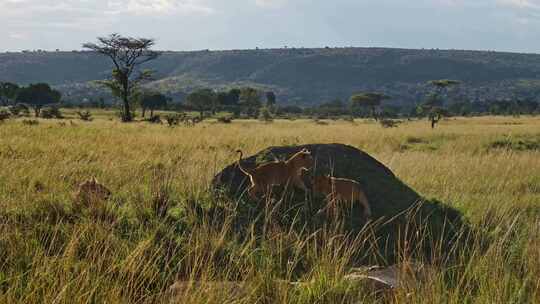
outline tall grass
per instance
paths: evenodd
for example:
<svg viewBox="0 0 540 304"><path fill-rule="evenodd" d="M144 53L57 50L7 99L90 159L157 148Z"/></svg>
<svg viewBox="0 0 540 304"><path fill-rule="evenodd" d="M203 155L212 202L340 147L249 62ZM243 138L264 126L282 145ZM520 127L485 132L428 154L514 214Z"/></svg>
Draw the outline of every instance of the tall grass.
<svg viewBox="0 0 540 304"><path fill-rule="evenodd" d="M308 121L279 121L269 124L252 121L236 121L226 125L210 122L193 127L172 128L141 123L123 124L108 120L107 113L96 113L94 122L78 122L76 126L61 126L53 120L30 126L11 120L0 125L0 303L161 303L173 300L184 303L366 303L383 301L405 303L540 303L540 155L536 149L491 148L493 143L510 137L535 138L540 130L540 121L534 118L478 118L443 121L435 131L424 121L407 123L393 129L383 129L370 121L337 122L321 125ZM345 143L363 149L390 167L399 178L427 197L438 199L464 212L472 227L460 234L464 241L447 250L440 246L440 236L430 234L418 222L399 232L405 241L396 253L403 275L412 275L407 265L425 264L428 270L394 294L376 295L345 278L358 258L384 264L371 231L384 223L374 222L356 236L345 233L339 220L329 220L325 227L315 232L276 225L270 205L262 215L264 229L252 223L239 232L234 222L239 202L213 200L208 189L212 176L237 158L234 151L240 148L251 154L269 146L333 142ZM75 210L71 197L79 182L94 175L114 192L113 198L96 212ZM423 242L433 249L428 259L422 253ZM173 297L168 287L178 281Z"/></svg>

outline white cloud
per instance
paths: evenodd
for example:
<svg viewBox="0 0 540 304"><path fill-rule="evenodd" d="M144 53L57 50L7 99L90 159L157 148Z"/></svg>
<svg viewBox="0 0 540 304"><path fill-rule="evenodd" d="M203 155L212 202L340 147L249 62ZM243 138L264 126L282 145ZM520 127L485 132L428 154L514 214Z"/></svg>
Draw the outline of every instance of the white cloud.
<svg viewBox="0 0 540 304"><path fill-rule="evenodd" d="M533 9L537 10L540 9L540 0L498 0L498 4L499 3L505 6L521 9Z"/></svg>
<svg viewBox="0 0 540 304"><path fill-rule="evenodd" d="M131 13L139 15L152 14L211 14L215 11L211 7L204 5L201 1L193 0L117 0L115 1L109 1L109 7L120 13Z"/></svg>
<svg viewBox="0 0 540 304"><path fill-rule="evenodd" d="M255 0L255 4L260 7L267 8L280 8L287 4L287 0Z"/></svg>

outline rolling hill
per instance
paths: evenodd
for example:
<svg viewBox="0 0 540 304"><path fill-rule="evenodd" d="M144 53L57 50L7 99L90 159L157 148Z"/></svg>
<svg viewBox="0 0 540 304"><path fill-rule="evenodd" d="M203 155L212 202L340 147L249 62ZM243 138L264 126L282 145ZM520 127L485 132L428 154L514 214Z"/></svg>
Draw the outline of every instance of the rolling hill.
<svg viewBox="0 0 540 304"><path fill-rule="evenodd" d="M276 92L281 103L304 105L319 103L337 98L347 99L353 92L367 90L382 91L392 96L392 103L407 104L419 102L429 90L426 81L445 78L462 80L458 95L473 101L516 97L540 99L540 55L481 51L369 48L324 48L320 49L275 49L185 52L164 52L161 57L145 66L156 71L155 78L148 86L169 94L179 101L187 92L200 87L211 87L217 89L224 89L237 86L252 86ZM48 82L62 91L66 100L79 103L83 98L95 98L108 95L91 81L107 78L112 67L105 57L89 52L25 52L25 53L0 53L0 81L9 81L24 84L39 82Z"/></svg>

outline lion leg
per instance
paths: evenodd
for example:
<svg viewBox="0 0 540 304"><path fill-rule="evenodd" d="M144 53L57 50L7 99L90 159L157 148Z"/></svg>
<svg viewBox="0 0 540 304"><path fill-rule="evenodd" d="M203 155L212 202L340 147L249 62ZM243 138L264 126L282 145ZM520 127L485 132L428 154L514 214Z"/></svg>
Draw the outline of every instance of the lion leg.
<svg viewBox="0 0 540 304"><path fill-rule="evenodd" d="M257 187L253 185L249 188L248 193L251 199L256 200L254 201L258 200L257 195L258 191L259 192Z"/></svg>
<svg viewBox="0 0 540 304"><path fill-rule="evenodd" d="M358 200L360 203L364 208L364 216L366 219L371 217L372 215L371 209L366 197L364 196L366 195L360 195L359 199Z"/></svg>
<svg viewBox="0 0 540 304"><path fill-rule="evenodd" d="M307 192L308 190L308 189L305 185L303 181L300 177L296 176L293 180L293 185Z"/></svg>

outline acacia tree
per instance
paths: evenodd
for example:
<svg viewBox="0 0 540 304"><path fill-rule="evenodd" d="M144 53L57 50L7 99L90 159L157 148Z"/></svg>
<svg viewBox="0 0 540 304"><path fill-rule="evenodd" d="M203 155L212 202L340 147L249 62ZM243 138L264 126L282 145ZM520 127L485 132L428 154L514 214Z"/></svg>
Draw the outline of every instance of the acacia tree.
<svg viewBox="0 0 540 304"><path fill-rule="evenodd" d="M441 96L444 93L446 93L448 87L454 86L459 84L462 82L455 80L444 79L440 80L432 80L427 83L435 87L435 91L430 95L425 103L421 106L420 111L427 114L429 120L431 124L432 129L435 128L436 124L441 120L444 115L447 115L447 112L444 108L444 103Z"/></svg>
<svg viewBox="0 0 540 304"><path fill-rule="evenodd" d="M350 97L351 108L366 108L370 109L371 116L377 121L378 117L376 113L376 108L381 106L383 100L389 99L391 97L381 93L371 92L366 93L361 93L353 95Z"/></svg>
<svg viewBox="0 0 540 304"><path fill-rule="evenodd" d="M249 87L245 87L240 90L239 103L240 106L246 109L246 111L249 115L253 117L257 117L258 110L261 106L261 93L257 89Z"/></svg>
<svg viewBox="0 0 540 304"><path fill-rule="evenodd" d="M211 110L214 105L217 99L217 95L213 90L209 89L200 89L193 92L188 95L186 99L187 104L200 113L200 119L203 120L204 116L204 111Z"/></svg>
<svg viewBox="0 0 540 304"><path fill-rule="evenodd" d="M154 110L159 108L163 108L167 106L167 104L168 98L162 94L161 93L149 92L145 92L140 95L139 100L142 110L142 116L144 119L146 111L148 108L150 111L150 117L154 117Z"/></svg>
<svg viewBox="0 0 540 304"><path fill-rule="evenodd" d="M0 82L0 104L4 106L7 106L15 100L20 88L17 84L12 83L8 82Z"/></svg>
<svg viewBox="0 0 540 304"><path fill-rule="evenodd" d="M17 103L21 103L26 104L33 108L35 113L35 117L39 117L41 110L45 105L59 103L61 99L61 94L59 91L52 89L48 84L44 83L39 83L37 84L32 84L26 87L20 89L16 99Z"/></svg>
<svg viewBox="0 0 540 304"><path fill-rule="evenodd" d="M118 34L112 34L107 37L98 37L98 43L84 43L83 47L109 57L114 65L111 80L100 81L101 84L109 88L113 94L121 99L123 104L122 117L122 121L129 122L133 120L133 116L131 112L130 102L140 84L145 81L151 78L152 72L148 70L139 71L138 67L147 62L155 59L161 54L150 49L155 45L155 39L125 37Z"/></svg>

